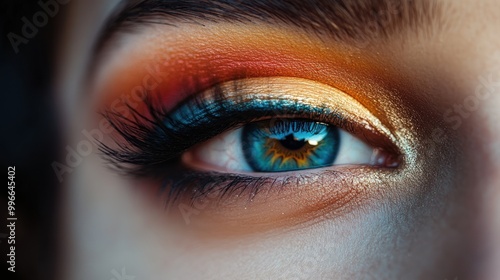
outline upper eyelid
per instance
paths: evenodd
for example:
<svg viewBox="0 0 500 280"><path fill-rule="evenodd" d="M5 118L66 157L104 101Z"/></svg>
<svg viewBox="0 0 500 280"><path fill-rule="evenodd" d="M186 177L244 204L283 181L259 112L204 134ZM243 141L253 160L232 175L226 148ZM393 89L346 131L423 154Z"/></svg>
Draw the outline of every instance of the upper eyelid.
<svg viewBox="0 0 500 280"><path fill-rule="evenodd" d="M141 176L142 172L150 166L155 166L160 163L167 164L186 148L190 148L196 144L207 139L197 133L202 128L209 127L210 133L214 133L213 129L221 129L221 125L212 123L216 120L224 122L224 128L216 134L235 128L238 124L252 122L256 119L250 119L239 111L242 105L257 99L257 107L266 109L259 115L272 117L276 112L278 117L285 117L282 112L287 112L295 117L307 117L327 122L355 134L374 147L399 156L401 149L391 132L374 116L365 108L349 95L329 86L302 79L286 77L275 77L273 78L249 78L242 80L235 80L227 82L197 94L186 100L175 108L167 111L151 99L147 99L147 107L154 110L147 112L152 118L148 119L132 108L129 108L133 114L132 118L123 116L105 108L105 114L107 118L123 138L132 146L125 149L123 145L119 143L120 149L116 150L106 145L101 145L100 149L104 154L106 159L119 167L126 163L137 167L131 168L129 174ZM228 105L232 108L231 118L217 115ZM154 131L160 132L159 137L149 138ZM280 93L276 94L277 88L282 88L284 96ZM275 103L280 104L279 109L272 109ZM205 119L211 114L215 114L213 119ZM147 148L143 151L143 147L150 147L153 143L154 149ZM168 147L168 151L162 150L161 147ZM137 140L145 144L137 145ZM350 126L354 127L352 131L348 130ZM237 115L238 121L233 120ZM183 139L180 143L177 139Z"/></svg>

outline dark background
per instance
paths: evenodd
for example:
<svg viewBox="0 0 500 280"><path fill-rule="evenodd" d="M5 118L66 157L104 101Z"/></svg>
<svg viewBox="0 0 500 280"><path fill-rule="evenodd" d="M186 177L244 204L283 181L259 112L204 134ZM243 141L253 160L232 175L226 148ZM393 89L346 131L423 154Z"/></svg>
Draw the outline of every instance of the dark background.
<svg viewBox="0 0 500 280"><path fill-rule="evenodd" d="M1 279L55 279L55 270L57 266L57 253L60 248L56 246L61 238L57 225L59 184L51 166L51 162L58 159L58 150L61 142L59 125L60 121L56 108L56 97L52 86L57 45L56 40L65 16L63 6L57 15L49 19L48 24L39 29L36 35L26 43L19 46L19 52L16 54L7 36L11 32L22 35L23 17L31 19L35 13L41 9L36 1L2 0L0 6L0 90L1 94L0 107L1 132L0 145L0 160L4 186L0 192L0 241ZM4 236L8 233L7 224L7 166L16 166L15 182L16 202L16 273L8 272L7 256L9 244Z"/></svg>

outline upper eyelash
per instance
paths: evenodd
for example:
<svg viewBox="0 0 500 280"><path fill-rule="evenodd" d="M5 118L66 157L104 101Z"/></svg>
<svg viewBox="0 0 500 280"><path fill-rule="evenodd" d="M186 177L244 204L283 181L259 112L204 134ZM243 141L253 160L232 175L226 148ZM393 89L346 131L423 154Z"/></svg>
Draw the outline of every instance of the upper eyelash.
<svg viewBox="0 0 500 280"><path fill-rule="evenodd" d="M212 130L210 136L204 131L200 131L201 127L197 127L197 133L193 133L193 125L186 121L189 117L182 113L177 117L165 111L159 102L152 99L151 94L147 93L144 102L147 108L147 114L143 114L127 104L132 117L127 117L109 110L100 113L129 145L119 145L118 150L102 142L99 143L99 150L112 165L126 174L140 176L151 173L154 169L169 165L185 150L198 143L208 139L225 130L229 127L233 127L253 121L246 119L233 120ZM201 102L195 96L192 100L185 101L171 111L175 112L186 103L191 101L201 106ZM210 122L217 117L207 113L205 122Z"/></svg>
<svg viewBox="0 0 500 280"><path fill-rule="evenodd" d="M322 123L318 122L287 122L277 121L273 126L269 128L269 131L274 134L282 134L288 132L291 128L293 132L301 131L315 133L319 132L323 129L324 125Z"/></svg>
<svg viewBox="0 0 500 280"><path fill-rule="evenodd" d="M235 128L254 121L259 117L277 117L277 109L267 108L272 101L261 101L260 109L248 110L239 114L234 113L230 118L221 116L221 112L226 112L234 110L234 106L226 107L225 103L228 99L224 94L223 89L216 85L213 89L213 102L208 102L201 96L196 95L178 105L168 113L157 100L153 100L152 94L147 93L144 102L147 108L147 113L142 113L128 105L131 116L126 116L107 110L101 113L115 129L128 145L122 145L119 141L115 141L118 147L114 148L101 142L98 147L103 156L116 169L127 175L140 176L151 176L158 172L164 172L165 168L177 162L182 153L194 145L207 140L231 128ZM328 118L325 122L329 122L351 132L355 130L353 126L338 113L327 108L315 108L316 112L306 113L296 117L316 119L319 117ZM310 106L303 105L303 107L295 110L294 114L297 114ZM233 90L238 92L238 80L235 80ZM287 106L297 106L296 102ZM194 112L192 107L196 107L198 111ZM235 102L235 106L243 106Z"/></svg>

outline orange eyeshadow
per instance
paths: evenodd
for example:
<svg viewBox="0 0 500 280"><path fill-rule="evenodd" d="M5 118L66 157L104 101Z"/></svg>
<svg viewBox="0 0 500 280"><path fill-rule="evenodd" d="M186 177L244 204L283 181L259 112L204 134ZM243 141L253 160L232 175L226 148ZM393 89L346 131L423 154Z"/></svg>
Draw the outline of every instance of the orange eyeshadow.
<svg viewBox="0 0 500 280"><path fill-rule="evenodd" d="M121 95L140 94L135 92L145 88L168 109L174 106L189 95L197 93L212 86L213 84L244 77L259 77L282 76L304 78L326 84L352 95L369 108L370 101L363 98L367 91L371 91L370 85L375 84L374 79L380 82L380 73L377 69L375 61L367 57L360 58L357 53L340 46L336 48L327 46L319 41L304 45L304 38L296 34L288 34L282 31L278 32L271 29L261 33L229 32L224 28L224 32L216 30L210 35L200 32L194 32L190 36L168 39L168 34L159 34L147 37L141 46L127 51L127 61L119 63L120 67L116 67L105 79L104 86L99 89L97 94L104 99L100 104L110 104Z"/></svg>

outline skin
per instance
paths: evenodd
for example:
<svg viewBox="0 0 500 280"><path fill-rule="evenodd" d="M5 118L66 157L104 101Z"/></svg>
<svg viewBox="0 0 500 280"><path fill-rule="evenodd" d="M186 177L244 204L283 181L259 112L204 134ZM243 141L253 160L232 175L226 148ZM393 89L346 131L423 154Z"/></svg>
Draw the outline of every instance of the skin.
<svg viewBox="0 0 500 280"><path fill-rule="evenodd" d="M98 128L103 131L96 109L108 106L144 78L145 64L153 61L159 52L175 58L191 55L202 61L210 50L229 58L212 67L223 74L231 69L231 61L247 53L245 68L252 75L301 77L332 86L350 94L377 117L393 134L395 144L403 150L408 163L395 174L357 168L347 169L345 177L334 179L322 174L321 183L307 181L268 200L259 197L255 204L246 205L238 198L218 209L213 200L197 208L201 214L193 216L192 223L186 224L181 215L166 216L161 202L145 189L153 183L148 180L131 180L105 169L95 147L70 173L64 175L62 228L64 239L61 279L110 279L125 268L126 274L141 279L500 279L500 193L500 130L498 126L500 99L500 38L498 34L500 2L494 0L472 1L439 0L446 4L446 27L431 38L414 36L403 44L398 38L382 44L355 49L331 42L324 43L305 34L275 26L252 25L208 24L204 27L185 24L177 28L144 29L99 63L91 81L84 79L84 63L90 59L91 43L102 21L115 3L106 0L98 3L75 2L62 44L58 79L63 115L67 116L68 146L75 147L85 139L80 131ZM247 54L259 46L272 51L279 45L282 64L271 63L269 57ZM172 86L163 97L164 103L173 104L185 97L174 93L178 87ZM295 206L292 220L271 216L281 212L291 213L290 205ZM96 20L89 24L87 11L92 7ZM210 33L211 42L205 51L201 42ZM190 73L203 70L203 63L196 63L202 67L185 70ZM253 70L252 59L265 62ZM166 73L163 79L175 80L174 73ZM489 90L482 83L485 79L493 82ZM164 69L178 69L179 64L170 64ZM258 221L272 221L262 227Z"/></svg>

